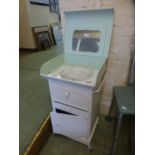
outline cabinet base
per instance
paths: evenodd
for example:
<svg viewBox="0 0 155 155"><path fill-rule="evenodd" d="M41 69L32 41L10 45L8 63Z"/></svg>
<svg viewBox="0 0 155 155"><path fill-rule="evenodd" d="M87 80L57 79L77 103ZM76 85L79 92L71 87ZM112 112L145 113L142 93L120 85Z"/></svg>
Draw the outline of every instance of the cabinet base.
<svg viewBox="0 0 155 155"><path fill-rule="evenodd" d="M96 118L96 119L93 127L89 137L88 139L79 137L76 137L62 133L58 132L60 131L57 132L57 130L53 130L54 135L55 134L59 134L69 138L76 141L84 144L88 146L88 148L91 148L91 141L93 137L95 130L99 120L99 117Z"/></svg>

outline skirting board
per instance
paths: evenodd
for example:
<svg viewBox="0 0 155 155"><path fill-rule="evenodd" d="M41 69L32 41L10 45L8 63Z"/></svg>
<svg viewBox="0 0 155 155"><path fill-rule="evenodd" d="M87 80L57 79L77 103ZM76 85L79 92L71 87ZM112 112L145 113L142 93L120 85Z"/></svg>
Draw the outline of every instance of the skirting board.
<svg viewBox="0 0 155 155"><path fill-rule="evenodd" d="M24 154L25 155L34 155L39 154L39 152L44 145L48 139L51 133L52 133L51 121L50 114L45 120L35 135L33 139L27 148ZM88 141L83 140L85 141L82 142L89 146L90 148L90 142L92 138L96 127L99 120L98 116L95 122L94 126Z"/></svg>
<svg viewBox="0 0 155 155"><path fill-rule="evenodd" d="M19 48L19 51L33 51L31 52L35 51L38 51L38 48Z"/></svg>
<svg viewBox="0 0 155 155"><path fill-rule="evenodd" d="M45 120L35 135L33 139L27 148L24 154L25 155L34 155L39 154L39 152L44 145L45 143L48 139L50 135L52 130L51 125L50 114Z"/></svg>

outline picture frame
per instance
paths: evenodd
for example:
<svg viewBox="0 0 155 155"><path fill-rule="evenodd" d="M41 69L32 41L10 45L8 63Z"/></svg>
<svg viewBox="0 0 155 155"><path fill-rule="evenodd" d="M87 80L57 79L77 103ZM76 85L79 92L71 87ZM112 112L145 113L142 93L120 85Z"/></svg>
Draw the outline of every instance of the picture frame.
<svg viewBox="0 0 155 155"><path fill-rule="evenodd" d="M32 28L34 35L38 48L38 50L44 50L49 49L53 44L54 46L54 42L52 37L51 32L48 25L43 25L45 26L40 26L34 27Z"/></svg>
<svg viewBox="0 0 155 155"><path fill-rule="evenodd" d="M59 0L30 0L30 3L34 5L48 6L50 11L50 12L54 12L58 13L59 11Z"/></svg>

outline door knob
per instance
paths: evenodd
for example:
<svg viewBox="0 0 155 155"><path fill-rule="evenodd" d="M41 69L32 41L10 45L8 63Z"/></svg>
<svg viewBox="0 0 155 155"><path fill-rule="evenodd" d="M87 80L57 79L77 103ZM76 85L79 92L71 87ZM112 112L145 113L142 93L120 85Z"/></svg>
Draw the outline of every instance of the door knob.
<svg viewBox="0 0 155 155"><path fill-rule="evenodd" d="M66 92L65 95L67 98L69 97L70 93L68 92Z"/></svg>

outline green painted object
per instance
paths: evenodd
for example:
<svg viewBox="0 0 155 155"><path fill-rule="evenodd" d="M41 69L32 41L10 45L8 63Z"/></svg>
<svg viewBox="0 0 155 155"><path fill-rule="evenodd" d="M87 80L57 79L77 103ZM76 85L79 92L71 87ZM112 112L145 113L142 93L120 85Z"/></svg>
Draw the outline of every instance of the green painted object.
<svg viewBox="0 0 155 155"><path fill-rule="evenodd" d="M64 48L65 52L72 54L75 54L91 56L103 57L107 58L108 56L111 38L112 31L113 17L113 9L99 9L101 10L96 10L78 11L73 11L65 12L64 16L65 16L65 24L64 39ZM99 31L100 33L100 37L99 48L98 52L94 53L90 52L91 51L85 52L74 52L72 48L72 42L73 34L75 30L88 30Z"/></svg>
<svg viewBox="0 0 155 155"><path fill-rule="evenodd" d="M112 31L113 15L113 9L102 9L98 10L75 11L73 11L65 12L64 17L65 17L64 38L64 53L50 60L42 65L40 72L41 75L46 78L49 79L49 78L54 79L58 79L54 74L56 70L57 70L62 66L67 66L84 67L88 69L88 70L93 69L97 71L96 78L93 79L96 80L92 82L94 87L98 77L99 77L99 79L103 78L98 76L102 76L103 71L101 70L105 69L105 64L108 57ZM85 83L81 83L83 84L90 85L86 83ZM62 78L61 78L61 80L67 80Z"/></svg>
<svg viewBox="0 0 155 155"><path fill-rule="evenodd" d="M114 87L114 94L116 99L119 112L125 114L134 115L135 113L135 94L134 90L135 91L133 86L118 86Z"/></svg>

